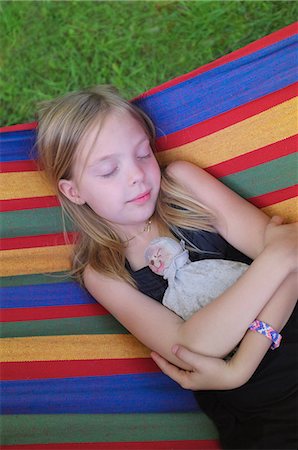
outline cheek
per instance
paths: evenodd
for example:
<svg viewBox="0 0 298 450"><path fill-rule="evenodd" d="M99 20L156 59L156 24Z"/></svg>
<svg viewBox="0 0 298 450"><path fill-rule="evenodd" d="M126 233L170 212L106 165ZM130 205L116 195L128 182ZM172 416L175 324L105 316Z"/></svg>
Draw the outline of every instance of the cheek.
<svg viewBox="0 0 298 450"><path fill-rule="evenodd" d="M150 168L150 170L149 168L152 178L152 179L155 185L159 187L160 185L161 175L160 168L157 162L158 161L154 161L154 162Z"/></svg>

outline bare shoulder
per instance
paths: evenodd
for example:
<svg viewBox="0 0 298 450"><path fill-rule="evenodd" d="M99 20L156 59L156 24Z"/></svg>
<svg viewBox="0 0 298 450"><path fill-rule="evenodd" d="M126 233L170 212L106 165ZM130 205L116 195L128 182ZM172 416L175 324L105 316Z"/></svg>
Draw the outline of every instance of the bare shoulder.
<svg viewBox="0 0 298 450"><path fill-rule="evenodd" d="M98 272L88 265L84 273L84 283L86 288L91 295L125 326L131 329L131 323L133 322L134 312L137 304L142 305L142 300L143 294L127 282L119 278L114 278Z"/></svg>
<svg viewBox="0 0 298 450"><path fill-rule="evenodd" d="M97 271L89 265L85 269L83 277L85 286L90 293L94 296L96 300L101 300L112 298L116 295L121 293L125 293L128 291L135 289L125 281L120 279L110 277Z"/></svg>
<svg viewBox="0 0 298 450"><path fill-rule="evenodd" d="M244 253L254 258L260 251L263 247L263 238L264 230L268 222L268 217L261 211L234 192L219 180L203 169L192 163L185 161L177 161L170 164L167 169L167 173L176 181L181 184L190 192L193 197L212 211L215 218L215 229L229 242Z"/></svg>
<svg viewBox="0 0 298 450"><path fill-rule="evenodd" d="M205 170L201 168L197 165L188 161L178 160L170 163L167 167L166 171L168 175L191 192L197 197L199 196L201 201L205 202L206 198L205 199L206 194L210 195L210 190L216 189L220 189L222 185L218 180L209 174ZM201 194L203 197L202 199Z"/></svg>
<svg viewBox="0 0 298 450"><path fill-rule="evenodd" d="M187 176L193 176L191 175L198 176L204 173L204 172L205 171L195 164L187 161L182 160L178 160L172 162L167 166L166 171L171 177L178 180L179 181L185 181Z"/></svg>
<svg viewBox="0 0 298 450"><path fill-rule="evenodd" d="M215 178L203 169L198 166L197 165L187 161L175 161L170 163L166 170L167 174L176 181L183 186L198 200L210 208L213 209L217 202L218 198L228 191L226 187ZM212 201L214 197L216 201ZM216 212L216 207L213 211Z"/></svg>

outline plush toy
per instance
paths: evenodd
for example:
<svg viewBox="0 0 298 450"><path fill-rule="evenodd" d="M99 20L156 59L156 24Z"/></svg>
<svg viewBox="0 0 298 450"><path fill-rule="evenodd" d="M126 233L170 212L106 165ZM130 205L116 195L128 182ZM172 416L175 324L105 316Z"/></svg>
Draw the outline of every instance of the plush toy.
<svg viewBox="0 0 298 450"><path fill-rule="evenodd" d="M220 259L207 259L191 262L189 258L189 252L185 248L184 240L179 242L169 237L161 237L151 241L145 252L145 259L148 265L153 272L164 277L169 283L163 298L163 304L167 307L186 320L196 311L209 303L220 295L236 281L247 269L248 265L238 262Z"/></svg>

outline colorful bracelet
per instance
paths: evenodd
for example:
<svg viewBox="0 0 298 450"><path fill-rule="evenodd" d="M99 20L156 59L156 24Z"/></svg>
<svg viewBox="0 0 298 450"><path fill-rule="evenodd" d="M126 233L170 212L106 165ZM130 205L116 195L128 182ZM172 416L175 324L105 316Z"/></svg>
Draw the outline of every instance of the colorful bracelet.
<svg viewBox="0 0 298 450"><path fill-rule="evenodd" d="M248 329L254 331L255 331L265 336L272 341L272 344L270 348L273 350L279 347L282 337L279 333L266 323L262 321L256 320L254 320L251 324Z"/></svg>

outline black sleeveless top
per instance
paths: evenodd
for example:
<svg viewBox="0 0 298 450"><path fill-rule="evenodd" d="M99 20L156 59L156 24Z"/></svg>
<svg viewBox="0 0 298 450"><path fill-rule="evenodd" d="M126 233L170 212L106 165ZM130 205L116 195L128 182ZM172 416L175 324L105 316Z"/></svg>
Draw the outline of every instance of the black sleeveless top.
<svg viewBox="0 0 298 450"><path fill-rule="evenodd" d="M297 304L291 317L282 331L283 338L281 346L278 350L273 351L269 350L256 371L249 381L241 387L232 390L218 391L205 391L193 392L201 408L213 421L217 427L220 442L223 449L298 449L298 438L297 433L298 427L297 418L298 414L297 383L298 376L297 363L297 343L298 339L297 312ZM202 231L192 231L179 229L185 239L199 248L202 252L190 252L190 259L194 261L207 258L236 260L250 264L251 260L230 245L219 234ZM134 272L127 261L125 265L136 282L140 291L161 303L168 282L161 276L155 274L147 266ZM175 232L177 239L182 239Z"/></svg>
<svg viewBox="0 0 298 450"><path fill-rule="evenodd" d="M179 239L183 238L187 246L188 242L201 251L190 251L190 261L196 261L204 259L226 259L240 261L248 263L252 261L247 257L228 244L219 234L200 230L188 230L178 228L182 236L173 230L172 231L175 236ZM135 281L139 290L143 293L160 302L161 302L165 292L168 286L168 282L163 277L152 272L150 268L146 266L134 272L126 260L126 267L129 272Z"/></svg>

